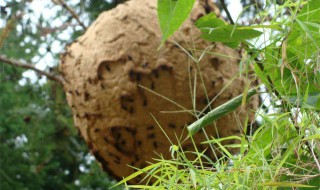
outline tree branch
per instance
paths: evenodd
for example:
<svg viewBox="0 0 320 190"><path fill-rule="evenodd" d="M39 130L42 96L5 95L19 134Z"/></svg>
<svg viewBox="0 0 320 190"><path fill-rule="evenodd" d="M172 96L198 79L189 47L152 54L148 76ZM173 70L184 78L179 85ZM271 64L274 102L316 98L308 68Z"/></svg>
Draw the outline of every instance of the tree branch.
<svg viewBox="0 0 320 190"><path fill-rule="evenodd" d="M226 5L224 0L220 0L221 5L224 10L226 13L229 20L232 25L234 25L234 22L228 9Z"/></svg>
<svg viewBox="0 0 320 190"><path fill-rule="evenodd" d="M1 55L0 56L0 61L5 62L3 63L9 64L14 66L23 68L28 69L30 69L41 75L46 76L48 79L53 80L62 84L64 81L62 77L54 75L54 74L46 72L36 68L31 64L26 63L16 60L5 57L7 56Z"/></svg>
<svg viewBox="0 0 320 190"><path fill-rule="evenodd" d="M71 13L74 19L76 19L76 20L79 24L79 26L80 24L85 31L87 28L83 23L83 22L80 21L79 17L74 11L74 10L65 3L64 0L57 0L65 9Z"/></svg>

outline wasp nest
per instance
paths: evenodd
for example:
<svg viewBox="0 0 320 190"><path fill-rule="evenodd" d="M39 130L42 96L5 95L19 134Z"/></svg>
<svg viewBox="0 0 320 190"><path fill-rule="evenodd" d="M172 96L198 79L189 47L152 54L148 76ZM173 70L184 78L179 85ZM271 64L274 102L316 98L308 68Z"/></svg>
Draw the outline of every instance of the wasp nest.
<svg viewBox="0 0 320 190"><path fill-rule="evenodd" d="M73 112L75 125L78 129L98 161L109 174L117 178L121 178L135 172L129 165L140 168L146 166L146 162L158 157L155 153L160 153L166 158L170 157L169 149L171 145L158 124L159 124L173 143L177 145L177 136L184 140L187 135L186 125L195 121L194 110L206 112L219 105L242 93L247 82L244 77L233 80L238 73L240 56L238 52L220 44L210 44L200 38L200 31L194 27L194 21L214 8L201 1L197 2L190 17L183 25L177 33L158 50L161 39L156 10L156 0L132 0L100 15L98 19L90 26L86 33L68 47L62 58L60 68L65 80L64 86L69 104ZM213 126L205 128L207 134L214 137L218 136L223 137L240 133L239 124L234 114L230 114L220 119ZM200 142L207 140L201 132L194 137L200 151L206 149ZM191 141L186 141L181 144L183 149L188 150L193 148ZM237 111L240 121L244 121L247 113ZM254 100L249 107L256 107L258 101ZM213 158L211 149L207 149L206 154ZM208 101L215 100L208 106ZM193 59L199 60L197 64ZM221 90L228 85L227 89Z"/></svg>

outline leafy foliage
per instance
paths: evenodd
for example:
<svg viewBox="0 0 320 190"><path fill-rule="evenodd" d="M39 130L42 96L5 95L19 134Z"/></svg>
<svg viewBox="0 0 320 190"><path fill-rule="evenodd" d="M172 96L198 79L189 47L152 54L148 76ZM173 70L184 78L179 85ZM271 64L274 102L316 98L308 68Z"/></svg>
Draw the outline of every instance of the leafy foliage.
<svg viewBox="0 0 320 190"><path fill-rule="evenodd" d="M114 183L103 171L88 151L87 147L73 126L72 115L67 105L62 87L57 83L43 79L36 75L31 79L24 77L25 73L22 69L5 64L0 61L1 68L0 75L0 180L0 190L24 189L107 189ZM39 19L34 19L35 10L31 9L28 1L6 1L0 3L0 23L4 24L0 28L0 52L10 58L22 59L28 62L40 62L44 60L53 60L53 64L46 68L47 71L56 72L56 65L58 61L60 51L54 48L60 45L64 46L67 42L71 42L72 38L67 39L62 35L67 33L75 37L83 32L73 27L74 21L64 15L70 15L63 9L58 9L51 21L40 15ZM93 6L91 1L87 1L84 9L92 12L86 12L93 20L101 10ZM50 27L52 22L57 20L65 21L60 28ZM103 10L116 5L104 2ZM47 2L49 9L54 10L57 6ZM78 4L74 8L80 8Z"/></svg>

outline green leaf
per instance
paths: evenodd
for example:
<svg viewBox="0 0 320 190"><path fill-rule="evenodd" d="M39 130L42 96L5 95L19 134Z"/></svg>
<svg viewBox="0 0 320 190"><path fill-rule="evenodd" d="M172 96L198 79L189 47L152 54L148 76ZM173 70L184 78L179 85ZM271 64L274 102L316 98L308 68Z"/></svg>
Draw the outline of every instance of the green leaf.
<svg viewBox="0 0 320 190"><path fill-rule="evenodd" d="M276 23L275 23L271 25L258 25L246 26L246 28L251 29L258 29L256 28L264 29L268 28L269 29L282 30L281 25Z"/></svg>
<svg viewBox="0 0 320 190"><path fill-rule="evenodd" d="M214 28L226 25L224 21L221 19L217 18L215 13L211 13L209 14L204 16L197 20L195 24L197 28L198 27L200 29L205 27Z"/></svg>
<svg viewBox="0 0 320 190"><path fill-rule="evenodd" d="M318 0L309 0L308 2L302 9L299 13L297 17L299 20L303 21L314 22L319 23L320 22L319 18L320 10L320 1Z"/></svg>
<svg viewBox="0 0 320 190"><path fill-rule="evenodd" d="M263 186L268 186L283 187L300 187L311 188L315 186L313 186L305 185L296 183L286 182L268 182L266 183L262 183L258 185Z"/></svg>
<svg viewBox="0 0 320 190"><path fill-rule="evenodd" d="M301 105L302 103L302 107L309 108L313 108L317 110L320 110L320 93L315 92L311 92L306 96L305 100L306 99L304 102L301 96L298 100L298 98L297 95L294 95L287 97L290 103L294 105ZM299 104L297 103L300 102Z"/></svg>
<svg viewBox="0 0 320 190"><path fill-rule="evenodd" d="M160 26L160 27L162 34L162 39L160 48L167 39L169 37L177 30L186 19L190 13L195 2L195 0L158 0L158 15Z"/></svg>
<svg viewBox="0 0 320 190"><path fill-rule="evenodd" d="M202 33L202 38L212 42L234 42L241 41L258 37L262 34L262 32L252 29L238 26L236 27L232 25L224 25L226 26L217 27L219 28L209 30L207 29L201 31L205 33L203 35Z"/></svg>
<svg viewBox="0 0 320 190"><path fill-rule="evenodd" d="M240 106L242 102L243 94L240 95L227 102L223 104L211 111L207 114L193 123L187 127L190 135L193 135L198 131L204 127L210 124L214 121L228 113L235 110L236 108ZM248 91L247 95L247 99L248 99L255 94L256 94L256 90L252 89Z"/></svg>
<svg viewBox="0 0 320 190"><path fill-rule="evenodd" d="M312 135L307 137L301 140L309 140L320 139L320 134L315 134L317 135Z"/></svg>
<svg viewBox="0 0 320 190"><path fill-rule="evenodd" d="M223 44L233 49L237 48L240 44L240 41L235 41L233 42L224 42Z"/></svg>

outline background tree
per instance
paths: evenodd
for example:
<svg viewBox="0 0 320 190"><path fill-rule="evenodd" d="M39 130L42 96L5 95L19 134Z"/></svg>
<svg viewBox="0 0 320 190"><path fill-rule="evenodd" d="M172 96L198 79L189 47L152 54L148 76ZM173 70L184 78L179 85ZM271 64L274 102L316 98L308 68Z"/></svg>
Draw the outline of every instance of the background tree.
<svg viewBox="0 0 320 190"><path fill-rule="evenodd" d="M75 38L82 34L89 25L101 12L112 8L123 1L92 0L76 1L51 0L51 1L23 0L19 2L10 0L0 1L0 63L1 67L0 74L0 183L0 189L80 189L107 189L112 182L88 153L87 147L77 135L72 123L72 114L67 106L63 91L58 81L48 79L45 75L37 74L30 70L26 70L16 66L8 65L8 58L39 68L54 76L59 76L56 68L59 58L59 54L65 45L72 42ZM245 9L245 17L252 15L252 11L257 12L264 6L263 1L250 0L242 2L244 6L252 5L250 9ZM33 8L34 3L38 3L45 7L44 11ZM274 1L280 5L285 1Z"/></svg>
<svg viewBox="0 0 320 190"><path fill-rule="evenodd" d="M81 189L107 189L112 183L107 174L103 172L88 151L87 147L77 134L77 132L73 126L72 115L66 103L64 92L59 82L52 80L44 80L44 76L32 73L32 77L26 77L25 69L7 64L1 61L0 104L0 189ZM71 13L63 6L62 1L20 1L5 1L0 3L1 16L0 23L0 56L7 61L6 57L18 60L33 67L38 63L38 67L43 67L48 74L56 75L56 66L59 60L59 54L63 47L84 31L78 24ZM97 17L99 13L115 6L117 2L109 3L105 1L82 1L77 3L71 2L64 2L82 16L88 25ZM52 10L51 21L43 15L48 10ZM45 10L37 10L33 8L36 3ZM52 21L58 22L57 27L52 27Z"/></svg>

